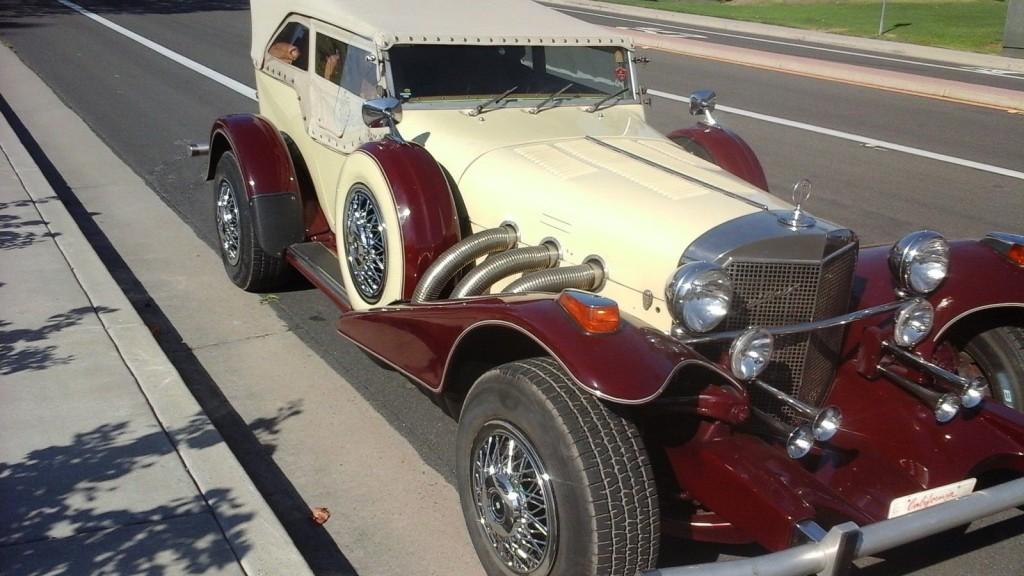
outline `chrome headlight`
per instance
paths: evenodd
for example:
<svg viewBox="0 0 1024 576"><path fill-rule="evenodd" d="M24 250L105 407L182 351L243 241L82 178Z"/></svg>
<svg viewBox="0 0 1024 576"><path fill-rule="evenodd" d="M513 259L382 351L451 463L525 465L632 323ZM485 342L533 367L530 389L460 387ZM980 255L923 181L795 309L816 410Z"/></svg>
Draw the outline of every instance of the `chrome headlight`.
<svg viewBox="0 0 1024 576"><path fill-rule="evenodd" d="M928 230L922 230L909 234L893 245L889 257L889 266L898 286L901 290L912 294L923 295L934 291L947 276L949 261L949 246L945 238L936 232Z"/></svg>
<svg viewBox="0 0 1024 576"><path fill-rule="evenodd" d="M934 319L934 309L929 301L922 299L916 299L900 308L896 316L893 338L896 345L905 348L910 348L921 342L932 330Z"/></svg>
<svg viewBox="0 0 1024 576"><path fill-rule="evenodd" d="M728 313L733 296L732 282L722 268L707 262L697 261L685 264L678 268L666 284L665 295L669 311L674 321L681 322L686 331L702 333L707 332L718 326Z"/></svg>
<svg viewBox="0 0 1024 576"><path fill-rule="evenodd" d="M737 379L745 381L755 378L762 373L770 361L773 349L773 337L767 330L756 328L750 328L735 339L730 348L730 367L733 374Z"/></svg>

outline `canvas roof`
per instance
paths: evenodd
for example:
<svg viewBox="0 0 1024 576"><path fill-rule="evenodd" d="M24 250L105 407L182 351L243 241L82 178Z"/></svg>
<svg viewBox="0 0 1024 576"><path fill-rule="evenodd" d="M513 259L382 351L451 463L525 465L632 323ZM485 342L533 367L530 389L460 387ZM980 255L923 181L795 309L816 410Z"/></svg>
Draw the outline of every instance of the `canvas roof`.
<svg viewBox="0 0 1024 576"><path fill-rule="evenodd" d="M272 35L287 15L294 13L315 18L372 40L383 50L397 44L556 45L603 45L632 46L631 40L606 28L584 22L528 0L294 0L288 1L252 0L253 43L252 54L255 61L260 61L264 50Z"/></svg>

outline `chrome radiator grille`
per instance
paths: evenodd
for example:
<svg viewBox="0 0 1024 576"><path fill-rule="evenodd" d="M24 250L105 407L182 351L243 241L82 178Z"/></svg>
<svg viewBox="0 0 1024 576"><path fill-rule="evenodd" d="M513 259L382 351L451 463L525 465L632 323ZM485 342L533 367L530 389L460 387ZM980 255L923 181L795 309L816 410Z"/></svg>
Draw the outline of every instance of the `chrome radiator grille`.
<svg viewBox="0 0 1024 576"><path fill-rule="evenodd" d="M843 314L848 308L857 253L856 244L851 244L821 263L797 263L773 261L733 261L725 267L732 280L735 292L733 311L724 323L724 330L741 329L751 326L772 327L812 321ZM817 332L776 337L774 358L761 377L767 383L812 405L819 405L828 392L838 360L844 331L842 326ZM790 421L793 416L791 410L766 394L753 390L753 400L761 409Z"/></svg>

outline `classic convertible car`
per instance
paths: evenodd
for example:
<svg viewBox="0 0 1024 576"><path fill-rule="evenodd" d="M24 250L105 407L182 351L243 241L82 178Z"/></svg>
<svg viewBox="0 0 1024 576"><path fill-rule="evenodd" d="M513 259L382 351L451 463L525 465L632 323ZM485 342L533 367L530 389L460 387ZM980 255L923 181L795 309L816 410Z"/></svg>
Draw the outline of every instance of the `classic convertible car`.
<svg viewBox="0 0 1024 576"><path fill-rule="evenodd" d="M214 123L208 150L221 252L229 278L245 291L273 290L299 272L340 307L339 334L417 383L458 421L456 477L469 535L489 575L631 575L656 568L661 532L706 542L755 542L777 553L718 565L713 573L751 573L769 565L775 574L839 570L854 559L1024 503L1024 237L1004 232L954 243L929 230L911 232L891 246L861 246L854 231L808 214L809 183L797 183L791 204L770 193L757 157L741 138L714 122L714 94L701 91L690 99L697 124L665 136L645 124L645 98L631 39L522 0L376 0L252 0L252 49L261 113L225 116Z"/></svg>

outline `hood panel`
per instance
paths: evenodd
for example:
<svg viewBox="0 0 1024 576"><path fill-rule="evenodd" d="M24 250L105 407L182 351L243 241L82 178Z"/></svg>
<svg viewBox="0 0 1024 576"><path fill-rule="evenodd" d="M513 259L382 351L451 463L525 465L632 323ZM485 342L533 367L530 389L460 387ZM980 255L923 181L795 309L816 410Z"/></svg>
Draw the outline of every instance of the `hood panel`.
<svg viewBox="0 0 1024 576"><path fill-rule="evenodd" d="M681 253L691 242L712 227L759 210L753 205L712 189L712 185L772 207L785 207L784 203L662 139L618 135L595 141L583 137L503 147L486 153L471 163L457 183L475 227L485 229L509 221L519 226L523 243L534 245L552 237L560 244L566 264L580 263L589 256L598 255L606 264L610 282L604 291L626 311L666 330L672 321L660 302L666 280L676 267ZM602 145L601 141L665 166L657 167ZM658 304L645 311L642 306L642 292L650 290ZM672 171L685 173L691 179L684 179Z"/></svg>

